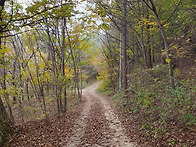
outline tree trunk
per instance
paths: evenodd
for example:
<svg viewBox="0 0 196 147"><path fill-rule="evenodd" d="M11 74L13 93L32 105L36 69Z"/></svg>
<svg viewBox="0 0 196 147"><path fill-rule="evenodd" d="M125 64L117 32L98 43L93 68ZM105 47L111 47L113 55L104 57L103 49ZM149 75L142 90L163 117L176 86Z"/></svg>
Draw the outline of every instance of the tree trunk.
<svg viewBox="0 0 196 147"><path fill-rule="evenodd" d="M7 135L12 133L13 131L11 127L11 121L10 121L8 116L5 110L1 97L0 98L0 146L2 146L4 142L5 143L7 140Z"/></svg>
<svg viewBox="0 0 196 147"><path fill-rule="evenodd" d="M46 23L46 30L48 38L48 46L52 62L52 69L54 80L54 90L56 97L57 113L58 117L60 117L59 101L58 94L57 86L57 82L56 77L57 79L56 69L55 56L54 47L52 45L50 34L49 30L49 26L47 18L45 19Z"/></svg>
<svg viewBox="0 0 196 147"><path fill-rule="evenodd" d="M3 104L3 102L0 96L0 146L2 146L4 142L5 143L7 140L7 135L12 133L11 122L8 117L7 112L6 114L5 108ZM1 6L0 13L0 51L1 49L2 37L3 33L2 18L2 11L4 8L4 6L5 0L0 0L0 8Z"/></svg>
<svg viewBox="0 0 196 147"><path fill-rule="evenodd" d="M127 4L127 0L124 0L123 3L123 14L122 29L122 89L126 96L127 82L127 61L126 48L127 42L126 38L127 24L126 18L127 14L127 7L126 9Z"/></svg>
<svg viewBox="0 0 196 147"><path fill-rule="evenodd" d="M119 90L121 93L122 89L122 33L120 33L120 53L119 66Z"/></svg>
<svg viewBox="0 0 196 147"><path fill-rule="evenodd" d="M160 28L161 33L164 43L166 54L168 60L169 58L168 62L169 61L168 63L169 67L170 84L173 90L174 88L175 90L174 77L174 76L172 64L172 55L170 54L169 47L167 39L163 25L162 25L158 16L156 12L156 11L154 12L156 20Z"/></svg>
<svg viewBox="0 0 196 147"><path fill-rule="evenodd" d="M77 88L78 82L78 81L77 66L76 65L77 63L75 62L77 62L75 58L74 57L73 49L72 48L71 39L68 31L66 17L64 23L65 21L65 28L68 39L68 44L71 55L72 61L73 61L74 75L74 96L75 96Z"/></svg>
<svg viewBox="0 0 196 147"><path fill-rule="evenodd" d="M143 0L141 1L144 1L146 4L151 10L154 14L156 20L160 28L161 33L164 43L166 55L168 60L169 70L170 84L172 89L175 89L174 78L174 76L172 64L172 55L171 55L169 50L169 46L165 32L163 25L161 22L157 13L157 11L153 1L151 0L149 0L152 6L152 9L147 2Z"/></svg>
<svg viewBox="0 0 196 147"><path fill-rule="evenodd" d="M66 82L65 77L66 79L65 74L65 30L66 20L64 12L63 11L63 15L62 28L62 36L63 34L62 43L61 54L62 58L61 62L62 68L62 76L64 77L63 86L63 91L62 89L63 93L63 99L64 101L63 112L66 112L67 108L67 93L66 86ZM63 7L62 0L61 1L61 7Z"/></svg>
<svg viewBox="0 0 196 147"><path fill-rule="evenodd" d="M29 105L31 105L30 100L29 85L29 79L27 79L26 82L26 90L27 98Z"/></svg>
<svg viewBox="0 0 196 147"><path fill-rule="evenodd" d="M169 51L169 47L168 42L166 38L165 29L164 31L163 25L161 25L159 24L161 32L164 42L166 53L167 59L169 59L168 66L169 64L169 72L170 80L170 84L173 90L174 88L175 90L174 77L174 76L172 64L172 56Z"/></svg>
<svg viewBox="0 0 196 147"><path fill-rule="evenodd" d="M141 5L142 9L141 12L142 10L142 19L141 32L141 40L142 52L145 64L145 68L149 67L148 66L148 64L146 52L146 48L144 44L144 24L143 20L144 16L144 8L143 1L141 1Z"/></svg>
<svg viewBox="0 0 196 147"><path fill-rule="evenodd" d="M150 40L151 36L150 35L150 25L148 25L147 28L147 41L148 55L148 68L152 68L152 53L151 46L150 43L151 45Z"/></svg>

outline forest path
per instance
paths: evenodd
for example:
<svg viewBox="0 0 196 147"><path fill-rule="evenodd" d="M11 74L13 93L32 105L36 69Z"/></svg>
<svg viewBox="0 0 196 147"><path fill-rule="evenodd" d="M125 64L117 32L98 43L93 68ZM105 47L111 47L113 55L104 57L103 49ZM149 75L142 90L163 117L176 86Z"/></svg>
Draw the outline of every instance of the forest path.
<svg viewBox="0 0 196 147"><path fill-rule="evenodd" d="M122 146L123 147L133 147L134 145L133 143L129 142L129 141L128 137L124 134L122 126L120 121L117 115L115 114L110 102L107 98L107 97L103 95L96 92L96 90L101 82L96 82L87 88L83 90L83 100L85 101L83 109L79 117L75 123L74 126L72 134L69 135L68 141L65 147L76 147L80 146L85 147L89 146L92 147L118 147Z"/></svg>

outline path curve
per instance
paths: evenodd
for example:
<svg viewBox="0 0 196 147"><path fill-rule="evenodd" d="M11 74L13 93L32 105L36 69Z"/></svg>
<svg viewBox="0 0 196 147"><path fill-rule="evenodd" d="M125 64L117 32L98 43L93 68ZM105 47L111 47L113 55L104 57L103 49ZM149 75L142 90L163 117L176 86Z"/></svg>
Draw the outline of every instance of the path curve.
<svg viewBox="0 0 196 147"><path fill-rule="evenodd" d="M124 133L124 129L118 117L115 113L108 100L105 96L96 92L96 90L101 82L97 82L83 90L83 98L85 102L83 109L80 116L75 123L73 131L65 147L81 147L79 146L86 147L90 146L93 147L132 147L137 146L133 144L135 143L130 142L128 138Z"/></svg>

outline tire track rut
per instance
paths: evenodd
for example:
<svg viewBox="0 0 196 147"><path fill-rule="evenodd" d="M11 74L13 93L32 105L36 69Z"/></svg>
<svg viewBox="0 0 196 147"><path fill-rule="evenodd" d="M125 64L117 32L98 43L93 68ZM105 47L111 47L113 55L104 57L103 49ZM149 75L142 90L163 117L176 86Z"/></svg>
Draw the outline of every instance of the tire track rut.
<svg viewBox="0 0 196 147"><path fill-rule="evenodd" d="M132 147L136 146L135 144L129 141L128 137L124 134L124 130L121 123L110 104L106 98L106 97L96 92L96 88L97 89L100 82L96 82L87 88L83 90L83 98L85 102L83 109L80 116L75 123L73 131L65 147L121 147L119 146L126 147Z"/></svg>

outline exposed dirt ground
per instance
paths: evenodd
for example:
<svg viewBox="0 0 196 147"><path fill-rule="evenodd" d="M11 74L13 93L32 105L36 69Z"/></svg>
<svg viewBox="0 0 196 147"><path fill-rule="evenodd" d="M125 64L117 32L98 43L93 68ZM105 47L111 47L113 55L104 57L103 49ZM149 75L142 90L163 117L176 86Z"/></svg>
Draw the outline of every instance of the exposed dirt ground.
<svg viewBox="0 0 196 147"><path fill-rule="evenodd" d="M18 147L23 146L31 147L32 146L44 146L51 147L55 146L72 147L120 147L118 146L127 147L132 147L136 146L136 143L130 141L129 137L126 136L124 132L125 132L121 122L116 114L114 109L110 101L107 97L100 94L96 92L99 82L94 83L94 84L83 90L83 97L82 104L78 105L75 109L71 110L64 115L59 119L54 119L48 122L44 121L39 121L29 122L24 125L16 127L15 130L16 130L15 135L5 146L13 147L16 146Z"/></svg>
<svg viewBox="0 0 196 147"><path fill-rule="evenodd" d="M118 118L114 111L110 105L107 98L102 95L97 93L96 90L98 86L98 83L94 83L94 84L87 88L83 90L83 95L86 102L85 103L82 111L74 126L74 130L70 137L69 138L67 144L64 146L71 147L80 146L87 147L85 146L103 147L107 147L105 146L112 147L117 147L121 146L126 147L133 147L135 143L130 143L128 137L124 135L123 129L121 123Z"/></svg>

